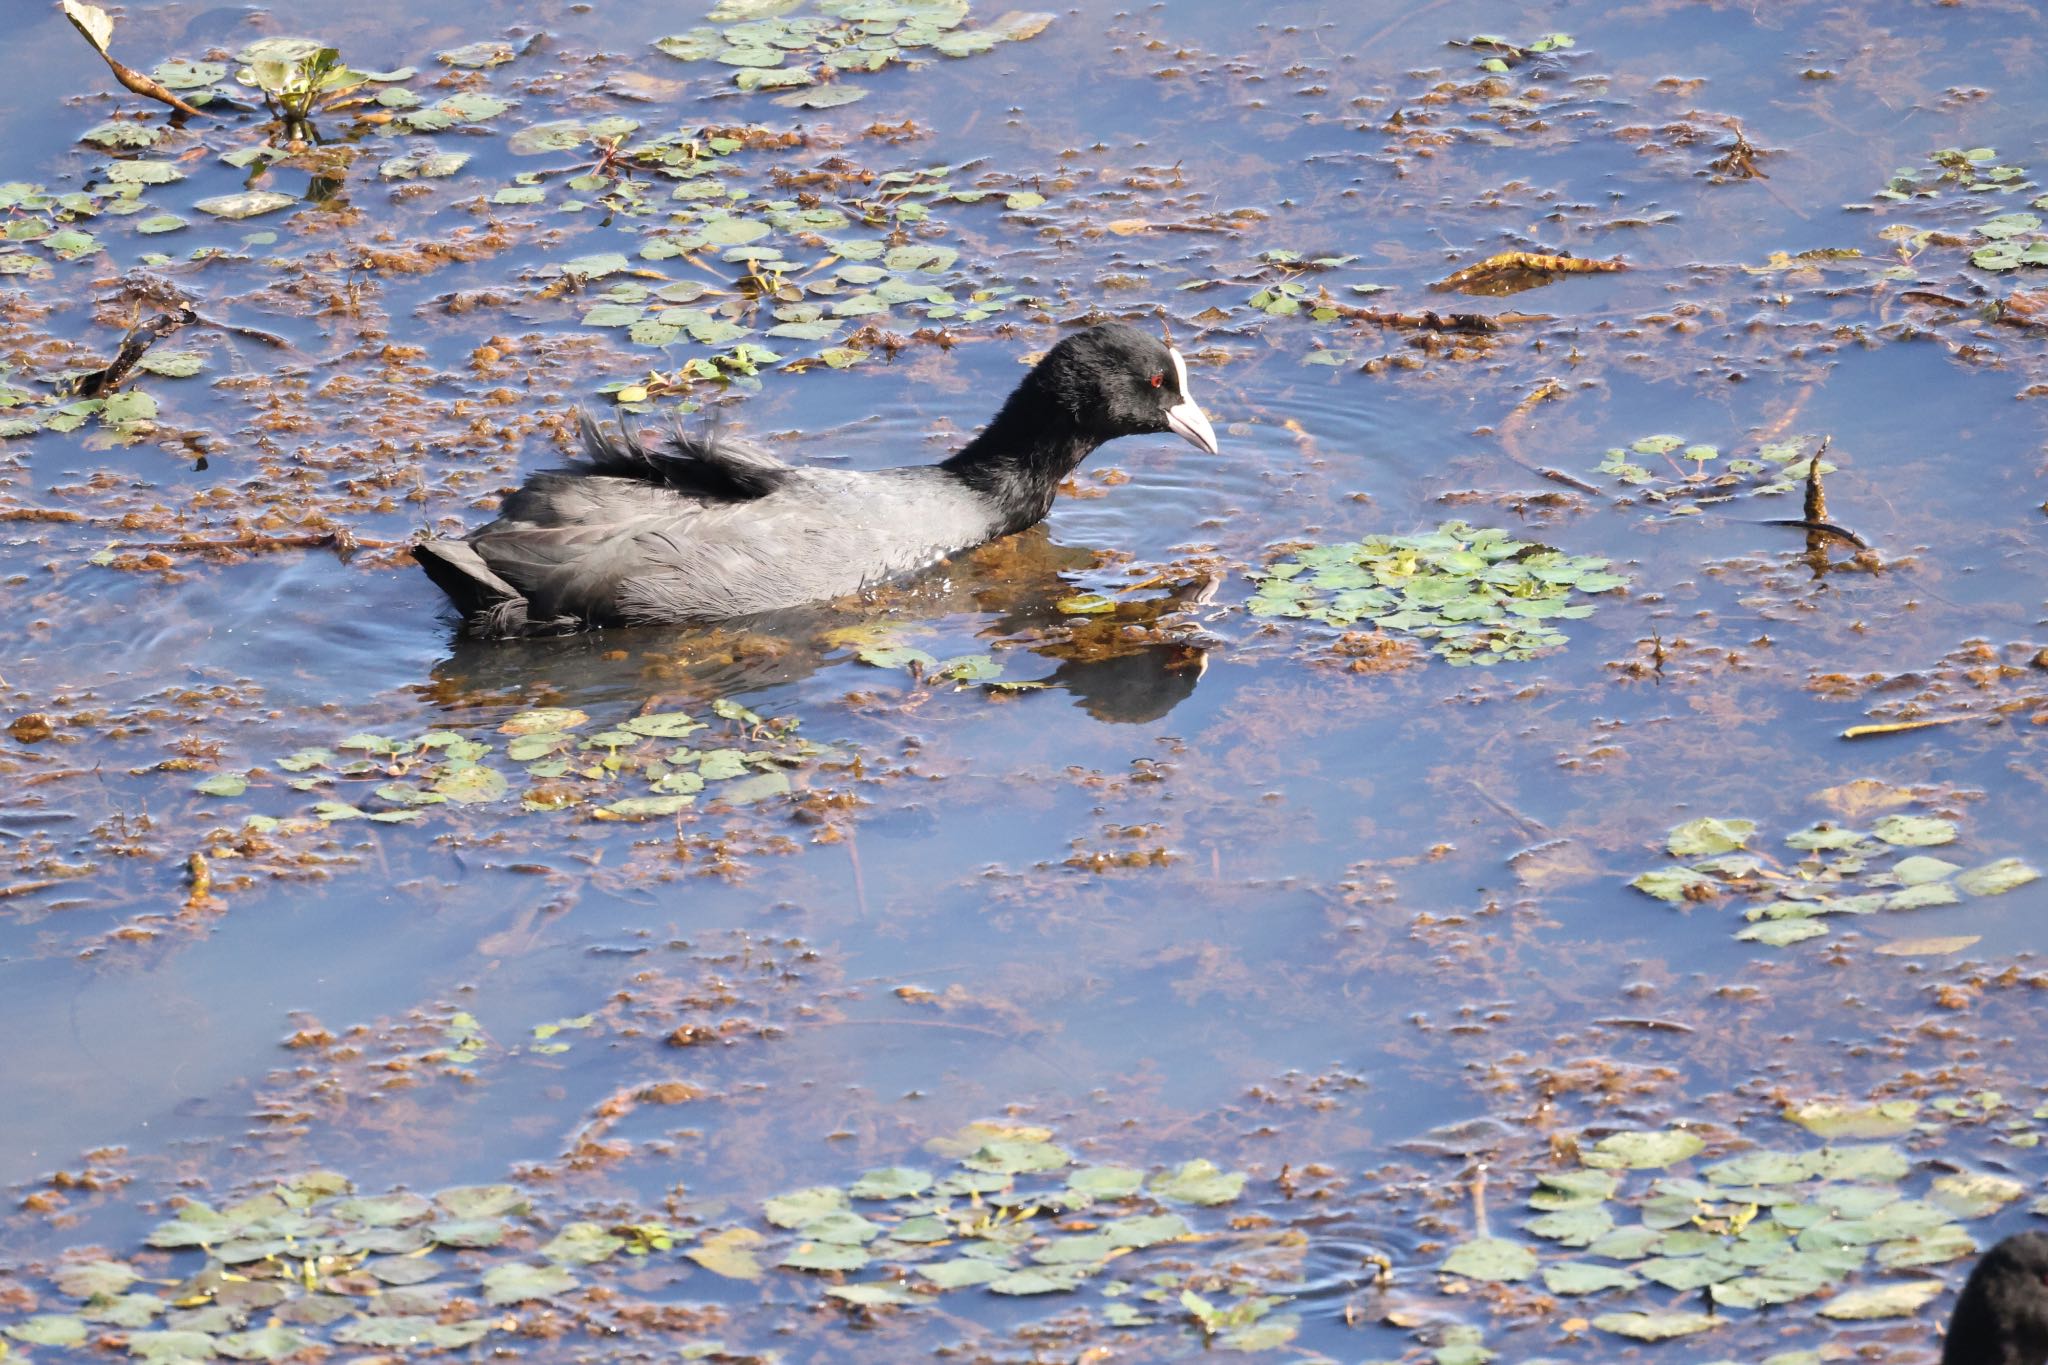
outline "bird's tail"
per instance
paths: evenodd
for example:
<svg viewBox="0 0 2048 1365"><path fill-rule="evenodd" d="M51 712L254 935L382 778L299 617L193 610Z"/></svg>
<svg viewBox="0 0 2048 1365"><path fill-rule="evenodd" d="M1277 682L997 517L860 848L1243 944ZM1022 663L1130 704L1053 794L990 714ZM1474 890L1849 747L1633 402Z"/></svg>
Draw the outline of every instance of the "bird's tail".
<svg viewBox="0 0 2048 1365"><path fill-rule="evenodd" d="M433 582L447 594L463 618L466 629L472 634L488 637L522 635L528 630L528 601L524 595L496 574L470 544L461 540L436 539L413 546L414 557Z"/></svg>

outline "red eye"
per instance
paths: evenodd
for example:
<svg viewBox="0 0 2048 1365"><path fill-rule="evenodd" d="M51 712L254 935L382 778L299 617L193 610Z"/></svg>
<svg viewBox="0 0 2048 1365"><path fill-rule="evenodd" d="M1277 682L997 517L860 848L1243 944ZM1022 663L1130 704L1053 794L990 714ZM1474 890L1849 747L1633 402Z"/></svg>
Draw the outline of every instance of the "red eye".
<svg viewBox="0 0 2048 1365"><path fill-rule="evenodd" d="M1149 380L1151 387L1157 389L1162 386L1164 377L1163 373L1158 373L1151 376Z"/></svg>

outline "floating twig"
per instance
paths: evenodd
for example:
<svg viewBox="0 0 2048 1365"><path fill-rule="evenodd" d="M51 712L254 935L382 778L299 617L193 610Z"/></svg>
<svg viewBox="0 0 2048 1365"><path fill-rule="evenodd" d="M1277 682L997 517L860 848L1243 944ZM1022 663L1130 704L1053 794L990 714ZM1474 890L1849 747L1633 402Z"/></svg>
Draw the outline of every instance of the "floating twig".
<svg viewBox="0 0 2048 1365"><path fill-rule="evenodd" d="M1906 721L1853 726L1841 732L1841 738L1852 739L1907 732L1955 723L1968 718L1966 716L1956 715Z"/></svg>
<svg viewBox="0 0 2048 1365"><path fill-rule="evenodd" d="M113 25L113 19L96 5L81 3L77 0L61 0L62 11L67 19L103 58L118 81L129 90L167 105L186 115L204 116L204 111L186 101L154 79L136 72L113 57L108 49Z"/></svg>
<svg viewBox="0 0 2048 1365"><path fill-rule="evenodd" d="M199 320L197 313L188 306L180 306L176 311L162 313L133 330L123 341L113 360L104 368L81 377L74 383L74 393L83 398L95 398L118 387L157 339Z"/></svg>
<svg viewBox="0 0 2048 1365"><path fill-rule="evenodd" d="M1756 165L1757 149L1748 141L1739 121L1731 118L1727 121L1734 134L1734 141L1722 155L1709 163L1710 169L1718 174L1737 179L1769 179Z"/></svg>
<svg viewBox="0 0 2048 1365"><path fill-rule="evenodd" d="M1594 1020L1597 1025L1608 1027L1641 1029L1651 1031L1665 1031L1689 1034L1696 1032L1693 1026L1677 1021L1646 1017L1605 1017Z"/></svg>

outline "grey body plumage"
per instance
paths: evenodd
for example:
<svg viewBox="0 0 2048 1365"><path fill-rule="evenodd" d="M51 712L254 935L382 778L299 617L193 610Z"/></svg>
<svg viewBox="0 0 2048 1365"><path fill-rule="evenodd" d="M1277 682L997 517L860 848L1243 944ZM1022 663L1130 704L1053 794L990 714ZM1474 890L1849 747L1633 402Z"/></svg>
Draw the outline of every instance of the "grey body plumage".
<svg viewBox="0 0 2048 1365"><path fill-rule="evenodd" d="M554 633L590 627L734 619L840 596L925 568L945 556L1032 525L1049 511L1059 483L1102 441L1145 431L1174 431L1213 454L1216 444L1206 418L1186 395L1185 363L1176 351L1128 326L1113 324L1066 337L1019 384L986 430L942 464L864 472L791 465L730 436L674 433L658 446L633 433L607 434L585 418L580 426L586 460L578 467L539 472L506 501L497 519L460 540L431 540L415 547L415 558L454 602L469 632L490 636Z"/></svg>

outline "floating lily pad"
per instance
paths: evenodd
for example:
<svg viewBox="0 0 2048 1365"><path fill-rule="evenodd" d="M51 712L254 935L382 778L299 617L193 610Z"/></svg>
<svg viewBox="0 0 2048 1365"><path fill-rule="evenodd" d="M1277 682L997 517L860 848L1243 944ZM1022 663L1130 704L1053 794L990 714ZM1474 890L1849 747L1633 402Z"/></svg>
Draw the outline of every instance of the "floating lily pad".
<svg viewBox="0 0 2048 1365"><path fill-rule="evenodd" d="M221 218L236 220L260 216L295 206L299 201L292 196L269 190L252 190L239 193L212 197L198 201L193 207L199 211Z"/></svg>
<svg viewBox="0 0 2048 1365"><path fill-rule="evenodd" d="M1687 1159L1704 1149L1705 1141L1695 1134L1679 1130L1662 1130L1649 1132L1626 1132L1610 1134L1589 1145L1582 1145L1582 1158L1588 1166L1599 1168L1652 1169L1666 1167Z"/></svg>
<svg viewBox="0 0 2048 1365"><path fill-rule="evenodd" d="M1536 1271L1537 1259L1533 1251L1520 1243L1500 1238L1478 1238L1460 1245L1448 1255L1440 1268L1446 1273L1492 1282L1515 1282L1529 1279Z"/></svg>
<svg viewBox="0 0 2048 1365"><path fill-rule="evenodd" d="M1943 1283L1936 1280L1921 1280L1871 1286L1843 1292L1819 1309L1821 1316L1839 1320L1863 1320L1912 1316L1943 1291Z"/></svg>
<svg viewBox="0 0 2048 1365"><path fill-rule="evenodd" d="M438 53L439 60L451 66L473 69L480 69L511 62L516 54L509 44L492 41L481 41Z"/></svg>
<svg viewBox="0 0 2048 1365"><path fill-rule="evenodd" d="M471 159L468 153L417 150L385 161L379 167L379 175L385 179L445 178L454 175Z"/></svg>

